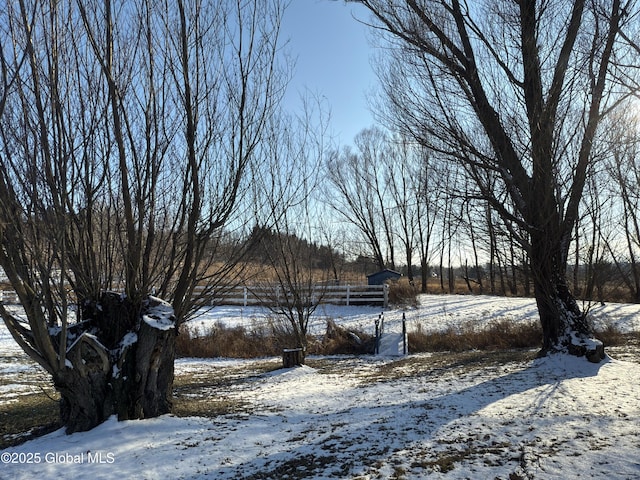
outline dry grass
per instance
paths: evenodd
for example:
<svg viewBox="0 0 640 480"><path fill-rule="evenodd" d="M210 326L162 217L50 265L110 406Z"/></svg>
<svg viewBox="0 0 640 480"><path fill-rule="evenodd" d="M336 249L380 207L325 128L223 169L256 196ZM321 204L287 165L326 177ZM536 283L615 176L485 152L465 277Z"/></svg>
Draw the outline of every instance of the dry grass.
<svg viewBox="0 0 640 480"><path fill-rule="evenodd" d="M352 330L348 330L339 326L332 320L328 320L326 333L321 343L316 346L314 353L320 355L353 354L368 354L373 352L374 348L374 337L364 332Z"/></svg>
<svg viewBox="0 0 640 480"><path fill-rule="evenodd" d="M599 337L605 344L607 354L618 360L640 363L640 332L628 333L630 334L616 335L615 338L621 343L609 343L601 337Z"/></svg>
<svg viewBox="0 0 640 480"><path fill-rule="evenodd" d="M602 341L605 346L618 346L632 343L640 338L640 332L635 332L627 334L621 332L619 328L612 324L607 324L602 328L597 330L594 335L598 340Z"/></svg>
<svg viewBox="0 0 640 480"><path fill-rule="evenodd" d="M408 333L409 353L434 352L461 352L473 350L489 351L515 349L541 348L542 340L541 326L538 322L524 323L515 323L508 319L496 319L487 326L481 326L471 323L462 327L453 327L441 332L425 332L419 323L413 331ZM625 334L613 325L608 325L603 328L594 332L594 336L604 343L605 347L628 345L637 342L640 336L638 333Z"/></svg>
<svg viewBox="0 0 640 480"><path fill-rule="evenodd" d="M519 323L507 318L493 320L487 324L469 323L460 327L453 327L439 332L425 331L420 323L410 328L408 334L409 353L440 352L490 351L539 348L542 344L542 332L539 322ZM264 327L228 327L217 325L207 332L191 331L183 328L177 342L177 355L183 357L193 357L210 358L216 357L245 358L273 357L282 355L282 350L296 345L295 339L281 323L272 320ZM332 319L328 319L326 333L320 338L308 336L307 345L307 354L320 355L351 354L372 354L374 349L374 338L369 333L346 329L337 325ZM637 343L640 334L624 334L613 325L608 325L594 333L596 337L607 347Z"/></svg>
<svg viewBox="0 0 640 480"><path fill-rule="evenodd" d="M427 291L424 293L433 294L451 293L454 294L468 294L470 293L467 285L463 278L456 276L453 283L453 291L449 292L449 283L445 272L444 281L442 285L439 277L430 277L427 281ZM414 282L417 287L420 291L420 281L417 277ZM479 293L479 288L474 284L474 293Z"/></svg>
<svg viewBox="0 0 640 480"><path fill-rule="evenodd" d="M481 369L494 367L513 362L526 362L535 358L537 354L537 349L511 349L506 350L479 351L481 350L456 352L449 351L443 352L438 352L428 355L413 355L401 358L396 361L380 364L366 376L366 380L372 382L391 382L397 379L414 376L423 377L440 377L444 371L449 371L461 376L468 372Z"/></svg>
<svg viewBox="0 0 640 480"><path fill-rule="evenodd" d="M420 292L420 288L416 283L412 284L409 282L408 278L403 277L398 280L389 282L389 303L393 305L410 305L415 306L417 303L417 297Z"/></svg>
<svg viewBox="0 0 640 480"><path fill-rule="evenodd" d="M282 354L283 349L297 346L297 342L287 327L277 320L270 320L266 326L256 326L251 328L239 327L229 327L219 324L204 332L197 329L190 330L183 326L177 338L176 350L177 356L182 357L212 358L216 357L235 358L254 358L278 356ZM373 340L372 336L363 332L345 329L336 325L332 320L328 320L326 334L320 339L309 335L307 339L307 354L320 355L349 354L364 354L373 352Z"/></svg>
<svg viewBox="0 0 640 480"><path fill-rule="evenodd" d="M450 328L441 332L425 332L419 323L414 330L408 333L409 349L410 353L448 351L453 352L461 352L471 350L491 350L529 348L535 348L541 346L542 334L540 326L536 323L524 324L517 324L507 319L492 321L488 327L482 327L472 324L459 328Z"/></svg>
<svg viewBox="0 0 640 480"><path fill-rule="evenodd" d="M206 331L201 331L197 328L192 330L182 327L177 338L176 347L176 352L179 357L189 357L210 358L217 357L240 358L254 358L281 355L283 348L291 347L295 343L290 334L281 331L278 325L272 323L266 327L255 327L250 329L240 326L231 328L218 324Z"/></svg>
<svg viewBox="0 0 640 480"><path fill-rule="evenodd" d="M236 279L240 283L249 285L267 283L274 284L278 284L278 276L273 267L267 264L262 264L258 262L251 262L247 261L238 263L227 275L228 278ZM357 271L343 270L339 274L341 284L352 284L357 285L362 284L366 284L367 280L365 274ZM324 282L333 278L326 269L315 269L308 272L308 275L315 281L320 282ZM210 267L207 273L213 276L216 272L223 271L227 267L221 263L216 263Z"/></svg>
<svg viewBox="0 0 640 480"><path fill-rule="evenodd" d="M208 375L196 374L189 374L177 375L174 380L173 399L173 414L181 417L202 416L213 418L220 415L234 414L248 411L249 407L248 403L225 397L224 393L236 376L219 370L212 370ZM209 392L217 392L212 394Z"/></svg>

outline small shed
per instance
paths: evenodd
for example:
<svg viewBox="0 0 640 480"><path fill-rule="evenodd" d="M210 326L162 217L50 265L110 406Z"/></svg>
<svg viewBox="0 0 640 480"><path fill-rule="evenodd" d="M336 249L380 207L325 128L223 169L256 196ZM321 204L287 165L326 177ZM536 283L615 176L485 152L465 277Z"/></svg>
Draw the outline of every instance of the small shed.
<svg viewBox="0 0 640 480"><path fill-rule="evenodd" d="M396 271L389 269L383 269L383 270L367 275L368 285L383 285L388 279L395 280L401 278L402 274Z"/></svg>

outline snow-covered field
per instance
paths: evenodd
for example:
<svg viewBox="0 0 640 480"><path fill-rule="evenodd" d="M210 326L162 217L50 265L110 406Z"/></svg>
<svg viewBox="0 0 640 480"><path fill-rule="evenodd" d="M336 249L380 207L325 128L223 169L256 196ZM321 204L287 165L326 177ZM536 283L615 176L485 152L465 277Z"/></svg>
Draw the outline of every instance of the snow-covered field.
<svg viewBox="0 0 640 480"><path fill-rule="evenodd" d="M418 306L383 310L379 307L320 305L315 312L310 322L310 331L317 334L325 333L326 319L331 318L343 326L373 333L375 319L384 314L385 328L391 331L399 331L404 314L409 331L419 323L425 332L459 328L466 323L481 327L493 321L507 319L516 322L538 322L537 309L534 300L527 298L511 298L488 296L448 295L420 295L418 299ZM604 304L580 304L584 309L589 311L589 316L597 329L606 325L614 325L623 332L640 331L640 304ZM218 322L231 326L242 325L249 326L264 323L271 314L265 309L257 307L245 307L221 306L208 311L191 322L192 326L203 331Z"/></svg>
<svg viewBox="0 0 640 480"><path fill-rule="evenodd" d="M281 360L178 359L176 374L206 379L216 375L228 377L224 387L204 385L195 398L207 397L243 406L231 414L184 418L169 416L143 421L118 422L112 419L92 431L66 436L61 430L0 452L3 464L0 470L1 479L65 478L216 479L359 479L422 478L473 479L640 478L640 364L611 358L596 366L583 360L561 356L535 360L526 353L501 356L476 352L462 355L424 354L404 358L352 357L310 358L308 367L278 369ZM386 328L396 330L404 312L410 329L419 322L424 330L453 328L469 321L479 326L500 317L521 321L535 321L535 305L531 300L464 296L423 296L418 308L384 311ZM24 384L25 369L36 375L37 368L27 365L2 326L0 330L0 374L4 380L0 396L0 403L19 401L21 392L35 387ZM362 307L322 307L317 313L312 329L322 332L327 316L339 323L370 331L381 309ZM640 331L640 305L609 305L592 308L593 321L615 325L626 331ZM266 313L254 308L219 308L213 309L192 322L198 329L218 320L230 324L263 322ZM14 375L17 383L5 382Z"/></svg>

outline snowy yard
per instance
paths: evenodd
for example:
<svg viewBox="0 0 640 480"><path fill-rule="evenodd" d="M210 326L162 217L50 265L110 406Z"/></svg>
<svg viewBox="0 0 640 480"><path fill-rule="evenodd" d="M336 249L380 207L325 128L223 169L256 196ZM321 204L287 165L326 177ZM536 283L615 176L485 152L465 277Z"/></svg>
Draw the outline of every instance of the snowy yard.
<svg viewBox="0 0 640 480"><path fill-rule="evenodd" d="M612 479L640 478L640 365L637 352L626 353L633 362L611 358L596 366L584 360L559 356L535 360L533 352L471 352L463 354L421 354L403 358L362 356L312 357L304 368L279 369L282 360L179 359L176 364L177 384L181 378L201 379L200 389L179 394L233 406L228 413L182 418L170 416L144 421L118 422L112 419L90 432L66 436L61 430L2 451L1 479L63 478L222 479L387 479L391 478L504 479L603 478ZM532 300L461 296L423 296L419 307L404 311L410 326L419 322L424 330L444 329L470 322L480 325L501 317L523 322L535 320L535 306ZM0 331L0 403L20 402L20 396L46 381L46 377L28 364L1 326ZM326 317L335 318L339 323L370 331L380 309L361 307L324 307L319 310L312 330L322 332ZM640 331L640 305L609 305L592 308L593 321L617 326L624 331ZM254 308L225 307L212 310L193 322L198 327L222 320L229 325L264 321L264 312ZM397 329L403 310L390 310L384 312L387 328Z"/></svg>

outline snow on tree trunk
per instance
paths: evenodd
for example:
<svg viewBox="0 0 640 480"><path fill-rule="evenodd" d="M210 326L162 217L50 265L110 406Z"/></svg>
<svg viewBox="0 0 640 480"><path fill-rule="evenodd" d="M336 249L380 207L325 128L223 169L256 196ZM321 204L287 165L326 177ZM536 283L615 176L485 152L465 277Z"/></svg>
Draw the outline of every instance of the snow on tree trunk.
<svg viewBox="0 0 640 480"><path fill-rule="evenodd" d="M58 371L54 377L54 383L61 395L60 411L67 433L89 430L115 414L119 420L151 418L170 412L172 408L172 390L174 374L175 344L176 329L172 306L151 296L143 301L140 309L134 303L119 294L105 293L98 302L87 302L83 305L82 322L70 328L67 344L67 367Z"/></svg>

